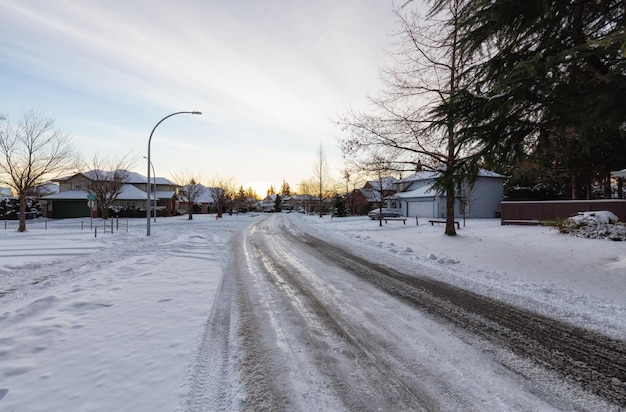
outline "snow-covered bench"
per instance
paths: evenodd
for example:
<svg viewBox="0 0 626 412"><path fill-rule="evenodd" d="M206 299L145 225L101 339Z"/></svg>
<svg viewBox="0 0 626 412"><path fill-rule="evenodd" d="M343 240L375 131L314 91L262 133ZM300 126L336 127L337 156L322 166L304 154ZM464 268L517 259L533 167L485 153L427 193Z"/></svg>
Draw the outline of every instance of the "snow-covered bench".
<svg viewBox="0 0 626 412"><path fill-rule="evenodd" d="M434 226L434 223L437 223L438 225L441 223L446 223L446 220L442 219L431 219L433 220L428 220L431 224L431 226ZM456 224L457 229L460 229L460 225L458 221L454 221L455 226Z"/></svg>
<svg viewBox="0 0 626 412"><path fill-rule="evenodd" d="M389 221L403 221L403 224L407 225L406 224L406 220L408 219L401 217L383 217L383 219L385 222L386 223Z"/></svg>

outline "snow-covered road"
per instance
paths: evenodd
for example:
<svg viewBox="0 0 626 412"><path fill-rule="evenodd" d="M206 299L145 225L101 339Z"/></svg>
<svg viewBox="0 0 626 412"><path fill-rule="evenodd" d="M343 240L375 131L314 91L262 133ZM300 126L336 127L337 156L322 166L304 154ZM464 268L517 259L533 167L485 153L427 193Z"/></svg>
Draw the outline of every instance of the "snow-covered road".
<svg viewBox="0 0 626 412"><path fill-rule="evenodd" d="M29 221L28 232L0 231L0 411L63 411L368 410L466 410L528 411L571 410L607 411L624 409L626 312L626 260L623 243L573 238L551 232L548 228L501 227L497 221L468 221L456 238L443 237L441 228L400 224L383 226L362 217L333 220L286 214L249 215L217 218L199 214L190 222L185 216L159 219L149 237L145 236L145 219L129 220L129 229L95 235L88 220Z"/></svg>
<svg viewBox="0 0 626 412"><path fill-rule="evenodd" d="M228 249L232 252L202 348L208 358L198 362L188 406L190 410L458 410L563 410L612 408L600 399L580 389L573 381L581 381L586 388L620 404L624 402L624 382L613 382L615 376L624 376L624 344L598 336L583 337L580 330L429 280L417 281L419 274L406 275L368 261L311 234L310 226L303 233L289 215L275 214L252 224L233 238ZM618 365L609 371L600 369L607 359L593 360L588 350L596 351ZM237 375L237 389L219 383L233 382L233 373Z"/></svg>

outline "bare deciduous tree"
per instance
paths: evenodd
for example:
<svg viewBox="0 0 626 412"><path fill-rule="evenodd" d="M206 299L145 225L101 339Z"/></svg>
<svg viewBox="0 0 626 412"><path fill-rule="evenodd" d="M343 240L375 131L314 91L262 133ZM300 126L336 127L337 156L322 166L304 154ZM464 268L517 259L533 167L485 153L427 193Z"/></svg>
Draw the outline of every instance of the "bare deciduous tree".
<svg viewBox="0 0 626 412"><path fill-rule="evenodd" d="M468 166L469 155L473 150L473 142L461 133L463 119L454 109L454 104L466 91L471 80L462 77L473 57L463 54L459 43L460 9L465 0L443 0L434 3L430 12L424 16L417 11L409 10L408 2L395 12L400 25L399 40L395 54L396 59L395 66L383 71L383 89L379 96L370 99L373 106L372 112L362 113L349 112L338 122L350 135L340 140L345 157L354 157L369 151L384 153L392 168L399 171L407 171L422 168L437 171L440 175L436 183L437 190L446 196L446 234L455 236L454 217L455 186L458 182L472 177L471 171L475 169Z"/></svg>
<svg viewBox="0 0 626 412"><path fill-rule="evenodd" d="M216 174L209 182L209 189L217 207L217 217L222 217L223 211L228 210L231 215L232 213L233 202L237 191L234 177L222 177Z"/></svg>
<svg viewBox="0 0 626 412"><path fill-rule="evenodd" d="M319 198L319 216L323 217L323 201L326 196L328 190L328 186L331 184L328 164L323 146L320 143L317 153L315 162L313 166L313 180L315 183L316 191Z"/></svg>
<svg viewBox="0 0 626 412"><path fill-rule="evenodd" d="M113 158L106 156L102 156L96 153L93 157L90 165L87 166L92 169L84 173L89 180L87 183L87 189L89 193L95 195L98 209L103 219L107 219L109 209L117 200L123 189L124 185L128 182L129 174L128 169L130 169L135 161L130 155L126 155L120 158Z"/></svg>
<svg viewBox="0 0 626 412"><path fill-rule="evenodd" d="M393 183L390 180L390 174L392 170L390 166L390 162L383 156L379 155L373 155L367 162L362 165L362 170L368 171L374 178L372 188L377 192L377 196L379 203L379 226L382 226L383 217L383 210L385 207L386 203L395 192Z"/></svg>
<svg viewBox="0 0 626 412"><path fill-rule="evenodd" d="M356 214L356 208L354 196L355 191L357 188L357 186L362 187L366 181L364 178L365 174L361 169L352 165L348 162L346 162L347 167L341 172L342 176L344 180L346 197L346 205L351 214Z"/></svg>
<svg viewBox="0 0 626 412"><path fill-rule="evenodd" d="M316 197L316 183L310 179L301 181L298 185L298 194L304 196L306 200L306 213L307 215L311 213L311 205L312 199Z"/></svg>
<svg viewBox="0 0 626 412"><path fill-rule="evenodd" d="M193 207L204 191L209 189L200 183L202 176L190 173L186 173L183 175L174 175L173 178L177 185L179 185L178 192L179 201L187 203L188 220L193 220Z"/></svg>
<svg viewBox="0 0 626 412"><path fill-rule="evenodd" d="M31 110L24 113L19 122L13 123L6 117L0 120L0 180L14 190L19 199L19 223L18 232L26 231L26 203L27 197L33 195L35 188L65 173L78 170L78 155L68 135L54 126L54 120L45 116L39 112Z"/></svg>

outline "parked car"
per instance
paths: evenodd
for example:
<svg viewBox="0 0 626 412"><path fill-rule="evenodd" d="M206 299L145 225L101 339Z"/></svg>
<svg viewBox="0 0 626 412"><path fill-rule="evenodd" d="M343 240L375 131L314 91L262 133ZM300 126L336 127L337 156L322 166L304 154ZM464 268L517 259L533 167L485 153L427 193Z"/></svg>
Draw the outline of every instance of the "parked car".
<svg viewBox="0 0 626 412"><path fill-rule="evenodd" d="M383 218L388 217L398 217L401 215L397 212L389 209L382 209L382 216ZM375 220L379 219L380 211L380 209L374 209L368 213L368 217L373 220Z"/></svg>

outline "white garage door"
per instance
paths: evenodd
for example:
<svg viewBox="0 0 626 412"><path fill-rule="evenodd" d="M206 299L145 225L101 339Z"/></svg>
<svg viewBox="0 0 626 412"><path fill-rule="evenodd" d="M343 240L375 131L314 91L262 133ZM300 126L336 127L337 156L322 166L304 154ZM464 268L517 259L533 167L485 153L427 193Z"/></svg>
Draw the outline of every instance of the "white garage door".
<svg viewBox="0 0 626 412"><path fill-rule="evenodd" d="M426 200L424 201L411 201L407 202L407 215L410 217L419 216L417 217L430 218L435 217L437 212L435 208L435 202L432 200Z"/></svg>

